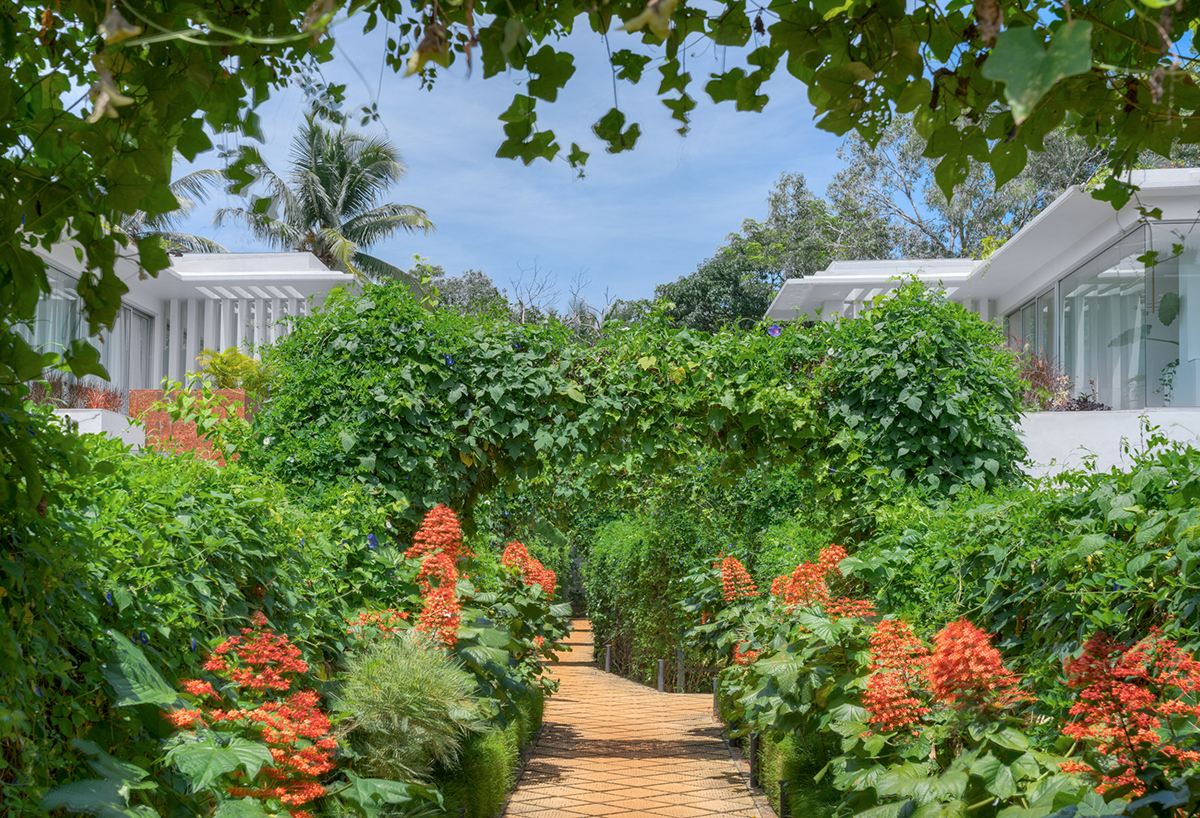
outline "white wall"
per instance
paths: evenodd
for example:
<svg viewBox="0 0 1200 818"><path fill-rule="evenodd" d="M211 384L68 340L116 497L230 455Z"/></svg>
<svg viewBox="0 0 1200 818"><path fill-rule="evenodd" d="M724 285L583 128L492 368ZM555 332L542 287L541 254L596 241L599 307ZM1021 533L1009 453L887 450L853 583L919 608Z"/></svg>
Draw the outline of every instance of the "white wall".
<svg viewBox="0 0 1200 818"><path fill-rule="evenodd" d="M1084 467L1084 456L1095 455L1097 468L1104 472L1115 466L1128 469L1132 463L1122 450L1122 444L1127 441L1135 451L1145 449L1147 436L1144 430L1144 418L1159 428L1159 432L1171 440L1191 444L1200 448L1200 408L1151 408L1140 410L1076 412L1041 412L1024 415L1021 424L1021 431L1033 465L1026 470L1031 476L1040 477L1067 469Z"/></svg>

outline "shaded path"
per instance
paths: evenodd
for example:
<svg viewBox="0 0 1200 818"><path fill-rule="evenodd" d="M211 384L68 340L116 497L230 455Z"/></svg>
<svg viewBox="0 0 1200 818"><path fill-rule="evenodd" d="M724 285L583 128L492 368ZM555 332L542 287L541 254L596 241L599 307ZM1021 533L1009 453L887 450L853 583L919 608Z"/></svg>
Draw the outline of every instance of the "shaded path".
<svg viewBox="0 0 1200 818"><path fill-rule="evenodd" d="M707 818L714 815L761 818L712 716L712 697L705 694L664 694L597 669L592 663L592 634L588 620L575 620L568 642L573 652L563 653L553 675L560 680L560 690L548 700L544 729L504 814L512 818L579 818L583 816L627 816L643 818Z"/></svg>

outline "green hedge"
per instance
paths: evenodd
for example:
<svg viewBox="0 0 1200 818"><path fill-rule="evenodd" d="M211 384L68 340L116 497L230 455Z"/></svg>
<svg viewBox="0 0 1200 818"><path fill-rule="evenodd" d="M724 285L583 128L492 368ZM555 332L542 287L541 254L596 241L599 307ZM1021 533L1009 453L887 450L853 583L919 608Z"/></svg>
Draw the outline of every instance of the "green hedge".
<svg viewBox="0 0 1200 818"><path fill-rule="evenodd" d="M473 736L467 741L459 767L454 771L440 775L437 783L443 794L446 815L459 816L459 809L466 808L465 818L491 818L500 814L509 793L515 784L523 750L533 741L542 725L545 699L540 693L519 703L519 716L504 727L498 727Z"/></svg>

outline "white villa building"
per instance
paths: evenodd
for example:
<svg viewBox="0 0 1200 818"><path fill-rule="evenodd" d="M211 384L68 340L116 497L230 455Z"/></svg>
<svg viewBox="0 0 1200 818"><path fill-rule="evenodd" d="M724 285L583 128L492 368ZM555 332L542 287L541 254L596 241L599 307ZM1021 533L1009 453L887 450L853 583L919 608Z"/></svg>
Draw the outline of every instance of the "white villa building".
<svg viewBox="0 0 1200 818"><path fill-rule="evenodd" d="M152 278L141 274L136 264L126 259L117 260L117 272L128 287L116 325L96 345L110 377L109 383L116 392L159 387L164 377L181 382L187 374L198 370L197 356L204 349L224 350L234 346L255 358L261 348L287 333L290 318L305 315L322 303L330 289L354 285L354 276L330 270L310 253L241 253L233 254L188 254L171 257L171 266ZM47 351L58 349L87 334L76 289L80 268L72 246L64 244L45 254L52 291L39 302L29 341Z"/></svg>
<svg viewBox="0 0 1200 818"><path fill-rule="evenodd" d="M766 314L775 320L822 319L854 315L875 298L898 285L892 277L912 273L925 282L943 285L948 297L988 320L998 320L1015 343L1039 351L1058 362L1074 384L1074 394L1089 394L1118 412L1036 413L1024 425L1031 455L1037 463L1078 463L1081 455L1096 454L1101 468L1122 462L1121 439L1139 443L1143 415L1176 439L1195 441L1200 433L1200 168L1134 171L1130 179L1141 191L1119 211L1079 186L1067 190L988 259L840 261L814 276L786 281ZM1145 219L1138 208L1162 211L1159 218Z"/></svg>

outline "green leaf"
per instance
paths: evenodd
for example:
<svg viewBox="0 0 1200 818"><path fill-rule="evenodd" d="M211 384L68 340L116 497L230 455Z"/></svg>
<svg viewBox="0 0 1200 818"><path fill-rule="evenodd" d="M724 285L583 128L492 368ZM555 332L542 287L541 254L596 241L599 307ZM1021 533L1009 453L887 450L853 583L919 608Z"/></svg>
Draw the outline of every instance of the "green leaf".
<svg viewBox="0 0 1200 818"><path fill-rule="evenodd" d="M262 767L272 765L274 760L269 748L264 744L238 736L229 739L227 749L237 757L246 773L247 777L252 778L258 774Z"/></svg>
<svg viewBox="0 0 1200 818"><path fill-rule="evenodd" d="M271 818L272 814L267 812L257 799L242 798L238 799L223 801L213 813L212 818Z"/></svg>
<svg viewBox="0 0 1200 818"><path fill-rule="evenodd" d="M441 794L417 784L398 782L384 779L362 778L347 770L346 775L349 780L348 786L335 792L338 796L357 805L369 818L380 814L384 806L409 804L418 801L425 801L442 805Z"/></svg>
<svg viewBox="0 0 1200 818"><path fill-rule="evenodd" d="M148 772L137 765L116 758L105 752L94 742L77 738L73 738L70 743L81 752L90 757L88 763L96 773L106 779L125 783L142 781L149 776Z"/></svg>
<svg viewBox="0 0 1200 818"><path fill-rule="evenodd" d="M40 805L45 812L60 808L77 813L84 812L93 814L107 807L122 807L127 805L126 791L119 782L109 779L96 779L67 783L52 790L42 798Z"/></svg>
<svg viewBox="0 0 1200 818"><path fill-rule="evenodd" d="M613 108L594 125L592 130L597 137L608 143L607 152L612 153L618 153L633 149L640 135L640 127L635 123L631 124L628 129L623 130L625 123L625 116L618 108Z"/></svg>
<svg viewBox="0 0 1200 818"><path fill-rule="evenodd" d="M564 86L576 70L573 64L574 57L568 53L555 51L548 45L542 47L537 53L528 58L526 68L538 76L528 82L527 87L530 95L552 102L556 100L558 90Z"/></svg>
<svg viewBox="0 0 1200 818"><path fill-rule="evenodd" d="M1039 31L1032 27L1008 28L997 36L997 44L982 67L983 77L1005 83L1004 94L1011 108L1015 122L1019 124L1027 120L1038 103L1060 79L1090 71L1092 67L1091 23L1075 20L1064 25L1052 34L1049 49L1043 47Z"/></svg>
<svg viewBox="0 0 1200 818"><path fill-rule="evenodd" d="M173 763L182 774L189 779L193 792L198 792L206 788L219 777L235 771L244 764L239 754L228 749L221 747L211 740L177 746L168 752L166 758L169 763Z"/></svg>
<svg viewBox="0 0 1200 818"><path fill-rule="evenodd" d="M123 635L111 629L107 632L114 642L116 661L103 664L101 669L105 679L115 692L115 706L128 706L146 704L165 706L181 705L182 701L177 692L149 662L141 650Z"/></svg>
<svg viewBox="0 0 1200 818"><path fill-rule="evenodd" d="M989 754L973 762L970 766L970 772L982 778L984 785L991 794L1002 800L1007 800L1013 797L1017 792L1015 778L1010 767L993 755Z"/></svg>

